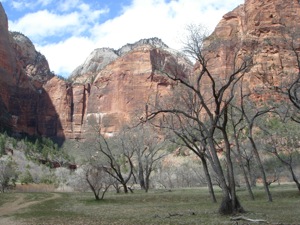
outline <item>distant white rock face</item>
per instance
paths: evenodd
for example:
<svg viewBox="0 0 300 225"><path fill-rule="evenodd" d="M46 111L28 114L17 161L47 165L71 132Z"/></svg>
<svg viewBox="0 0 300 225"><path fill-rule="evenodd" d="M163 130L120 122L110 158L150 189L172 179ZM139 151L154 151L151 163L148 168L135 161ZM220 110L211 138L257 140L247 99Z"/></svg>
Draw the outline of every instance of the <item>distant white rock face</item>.
<svg viewBox="0 0 300 225"><path fill-rule="evenodd" d="M95 49L88 57L83 64L76 68L72 73L70 77L71 81L75 83L91 83L95 75L99 72L107 65L119 57L113 49L109 48L98 48L100 49Z"/></svg>
<svg viewBox="0 0 300 225"><path fill-rule="evenodd" d="M121 56L140 46L145 45L149 45L153 47L160 48L168 49L169 48L161 39L154 37L156 38L142 39L132 44L127 44L122 47L116 51L119 56Z"/></svg>
<svg viewBox="0 0 300 225"><path fill-rule="evenodd" d="M142 39L132 44L127 44L117 50L110 48L99 48L94 50L88 57L83 64L78 67L74 70L70 76L70 80L74 83L92 83L97 74L106 66L118 58L141 46L148 45L157 48L162 48L168 50L174 54L174 50L170 49L161 39L157 38L150 38L148 39Z"/></svg>

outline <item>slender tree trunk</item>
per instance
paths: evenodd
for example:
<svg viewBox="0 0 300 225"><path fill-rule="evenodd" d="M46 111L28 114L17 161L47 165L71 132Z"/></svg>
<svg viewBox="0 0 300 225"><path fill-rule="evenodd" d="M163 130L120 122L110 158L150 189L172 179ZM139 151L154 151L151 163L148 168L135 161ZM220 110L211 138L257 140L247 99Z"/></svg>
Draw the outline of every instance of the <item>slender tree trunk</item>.
<svg viewBox="0 0 300 225"><path fill-rule="evenodd" d="M138 172L138 176L139 182L141 189L145 190L145 186L144 171L143 166L141 162L141 159L139 159L138 168L139 166Z"/></svg>
<svg viewBox="0 0 300 225"><path fill-rule="evenodd" d="M299 192L300 190L300 184L297 178L291 165L289 165L289 169L291 173L293 181L296 183L298 190Z"/></svg>
<svg viewBox="0 0 300 225"><path fill-rule="evenodd" d="M150 185L150 173L152 172L147 172L145 182L145 192L148 192Z"/></svg>
<svg viewBox="0 0 300 225"><path fill-rule="evenodd" d="M223 135L226 151L226 157L228 170L229 178L228 180L229 184L229 188L231 196L231 201L232 213L237 213L244 212L244 210L239 201L238 200L236 193L236 188L234 172L233 165L231 157L231 149L229 140L225 128L221 130ZM226 113L224 118L227 119Z"/></svg>
<svg viewBox="0 0 300 225"><path fill-rule="evenodd" d="M124 189L124 193L126 193L127 195L128 191L128 188L126 183L122 183L122 185Z"/></svg>
<svg viewBox="0 0 300 225"><path fill-rule="evenodd" d="M100 200L99 196L99 192L98 194L96 190L90 181L88 177L88 174L86 174L86 180L90 187L95 197L95 198L97 201Z"/></svg>
<svg viewBox="0 0 300 225"><path fill-rule="evenodd" d="M246 168L249 176L250 184L251 187L256 187L256 179L253 173L251 168L250 161L248 158L246 161Z"/></svg>
<svg viewBox="0 0 300 225"><path fill-rule="evenodd" d="M242 162L242 157L239 143L237 138L235 134L235 140L237 151L238 155L237 153L239 165L242 171L243 176L245 181L246 187L248 191L250 199L252 200L256 199L254 197L254 195L252 191L251 184L250 186L249 180L247 176L245 168Z"/></svg>
<svg viewBox="0 0 300 225"><path fill-rule="evenodd" d="M217 201L217 199L216 199L214 191L213 186L209 172L207 162L204 156L200 157L203 167L206 179L208 185L209 193L213 203L216 203Z"/></svg>
<svg viewBox="0 0 300 225"><path fill-rule="evenodd" d="M260 170L263 181L264 188L267 195L268 201L272 202L272 196L270 192L264 168L259 155L257 147L252 137L251 130L250 131L249 130L250 134L248 137L251 143L253 152L258 164L259 170Z"/></svg>
<svg viewBox="0 0 300 225"><path fill-rule="evenodd" d="M214 145L214 141L212 137L208 137L207 141L209 145L209 150L211 157L209 157L209 158L218 177L222 191L222 200L221 204L219 208L219 213L221 214L228 215L234 213L236 210L233 211L232 208L233 208L231 194L229 189L226 183L226 180L224 175L223 170L218 157L216 149ZM234 205L240 207L240 203Z"/></svg>

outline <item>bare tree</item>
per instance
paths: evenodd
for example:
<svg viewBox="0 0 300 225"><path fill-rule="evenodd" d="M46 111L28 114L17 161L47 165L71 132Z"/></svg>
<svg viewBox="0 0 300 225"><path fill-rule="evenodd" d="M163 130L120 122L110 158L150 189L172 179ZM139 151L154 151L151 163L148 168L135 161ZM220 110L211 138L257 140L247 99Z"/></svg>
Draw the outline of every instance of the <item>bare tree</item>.
<svg viewBox="0 0 300 225"><path fill-rule="evenodd" d="M300 183L299 179L296 174L295 169L297 165L300 158L300 154L298 150L299 146L299 129L295 125L293 121L281 121L275 117L266 125L269 129L264 129L265 134L264 138L265 142L265 149L272 154L287 168L291 175L292 179L295 183L300 192Z"/></svg>
<svg viewBox="0 0 300 225"><path fill-rule="evenodd" d="M213 203L217 202L214 191L213 186L212 180L209 171L207 158L208 156L206 152L208 147L206 140L204 137L203 131L197 129L197 124L195 124L195 121L188 119L184 117L178 117L180 115L172 115L170 116L164 116L164 123L160 122L160 127L171 131L171 137L169 137L169 140L175 143L179 146L183 146L189 149L198 156L201 161L205 176L208 187L209 193ZM173 118L176 116L177 118Z"/></svg>
<svg viewBox="0 0 300 225"><path fill-rule="evenodd" d="M85 171L85 177L86 181L88 184L94 195L96 200L101 200L103 199L105 194L111 185L112 183L112 179L108 173L107 172L108 168L97 164L95 165L90 164L86 166Z"/></svg>
<svg viewBox="0 0 300 225"><path fill-rule="evenodd" d="M99 132L98 137L98 142L97 140L98 145L99 153L101 153L104 158L104 163L109 169L106 170L106 172L119 182L123 188L125 193L128 193L128 187L127 185L131 178L132 178L134 165L132 160L134 155L134 151L127 145L125 135L121 132L117 137L108 138L104 137L104 135Z"/></svg>
<svg viewBox="0 0 300 225"><path fill-rule="evenodd" d="M244 93L241 85L240 94L240 104L239 109L243 115L243 117L247 125L247 137L251 144L253 153L257 163L262 179L265 190L268 200L268 201L272 202L272 196L270 192L264 167L262 162L254 135L255 122L262 116L267 114L273 111L274 107L271 107L267 105L267 104L261 107L256 104L250 99L251 93Z"/></svg>
<svg viewBox="0 0 300 225"><path fill-rule="evenodd" d="M230 214L244 211L237 198L235 184L233 168L231 157L231 148L226 130L228 125L228 106L234 97L235 87L251 64L251 58L244 57L242 53L238 53L239 46L237 46L232 42L227 41L223 42L216 40L208 40L206 35L201 32L198 27L189 26L189 35L186 40L185 47L185 52L195 59L199 67L193 76L186 75L182 64L178 64L178 60L171 57L157 60L154 58L151 59L154 63L156 70L171 80L181 88L190 92L189 96L193 96L193 102L188 101L184 104L184 100L181 101L184 105L174 108L171 104L161 105L157 104L149 108L147 119L152 119L160 115L171 115L175 119L180 121L181 118L186 118L196 124L195 130L202 132L203 136L198 137L207 143L207 147L206 156L218 177L222 191L222 201L219 210L220 214ZM230 50L229 60L232 65L226 69L225 74L217 74L211 73L212 67L215 65L210 63L216 48L222 46L226 49ZM216 135L218 131L224 140L224 146L227 163L228 175L228 184L218 155ZM236 50L232 58L232 50Z"/></svg>
<svg viewBox="0 0 300 225"><path fill-rule="evenodd" d="M159 161L168 154L163 148L165 142L163 138L159 136L153 127L146 123L134 128L129 129L126 133L126 137L129 148L133 149L137 165L135 169L138 179L141 188L148 192L150 185L150 177L152 173L157 167Z"/></svg>
<svg viewBox="0 0 300 225"><path fill-rule="evenodd" d="M235 156L240 167L241 168L245 183L251 200L254 200L254 196L246 171L243 161L241 146L241 142L243 141L241 137L245 127L243 124L243 114L239 113L238 109L237 111L234 105L231 105L229 114L232 128L232 134L235 145L236 152ZM235 153L234 150L233 153Z"/></svg>

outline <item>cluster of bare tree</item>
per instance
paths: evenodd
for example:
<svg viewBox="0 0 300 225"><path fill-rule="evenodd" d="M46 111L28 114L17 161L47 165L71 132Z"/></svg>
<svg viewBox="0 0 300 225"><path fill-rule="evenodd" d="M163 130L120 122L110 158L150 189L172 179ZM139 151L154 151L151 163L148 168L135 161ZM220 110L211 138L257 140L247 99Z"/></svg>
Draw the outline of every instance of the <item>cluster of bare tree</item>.
<svg viewBox="0 0 300 225"><path fill-rule="evenodd" d="M145 116L139 128L123 131L115 138L106 139L100 132L98 136L98 150L102 162L86 172L86 179L92 188L90 176L96 176L104 171L112 178L110 182L119 192L119 184L123 187L125 193L128 193L128 182L134 180L143 189L148 191L150 187L150 177L154 170L160 171L155 181L165 186L160 180L164 180L172 186L172 174L167 171L161 172L162 168L158 163L164 156L162 136L172 142L191 151L199 158L203 171L199 180L205 178L212 201L217 202L214 190L214 184L218 184L222 190L222 199L219 209L220 214L228 214L244 212L236 192L236 187L241 177L248 190L250 199L255 199L252 189L256 184L256 179L260 178L265 190L267 200L272 202L272 196L269 188L270 184L278 180L278 169L271 174L268 162L274 161L273 156L288 169L299 190L300 185L295 172L296 165L295 161L299 160L299 145L297 129L290 129L300 122L291 107L286 101L287 96L298 110L300 109L299 90L299 73L296 81L283 87L270 88L279 99L268 98L260 101L256 97L263 94L249 88L246 75L253 66L253 56L255 52L243 51L240 45L233 41L220 41L207 36L201 27L195 26L189 26L184 51L187 55L196 61L196 68L193 74L188 74L184 64L180 63L181 53L177 58L168 54L162 54L160 58L155 57L151 58L155 71L163 76L167 77L174 86L172 95L167 98L156 98L154 105L147 102ZM227 65L223 72L216 73L216 54L217 49L222 49L222 58L226 60ZM290 47L295 54L298 68L300 68L299 49L295 47L295 43L292 39ZM151 127L160 128L161 136L155 134ZM188 186L187 175L181 176ZM255 41L245 45L256 45ZM181 172L177 170L176 180ZM99 189L92 189L95 195Z"/></svg>
<svg viewBox="0 0 300 225"><path fill-rule="evenodd" d="M97 136L96 147L96 152L90 156L86 163L88 168L85 172L86 174L85 178L94 194L95 194L96 199L99 199L99 189L106 191L109 186L113 186L118 193L123 189L124 193L133 192L132 185L138 184L140 188L148 192L151 181L151 176L158 166L161 159L168 154L164 149L165 145L165 139L152 130L154 129L145 123L132 128L125 128L116 136L109 138L105 137L100 130ZM102 180L101 184L91 181Z"/></svg>
<svg viewBox="0 0 300 225"><path fill-rule="evenodd" d="M188 31L188 36L186 40L184 52L194 59L198 67L194 73L189 76L183 75L180 71L184 71L184 65L178 63L179 60L171 56L167 56L164 60L153 58L156 71L172 80L177 89L167 102L157 102L153 105L147 106L147 121L151 121L156 126L165 129L173 141L188 148L198 156L202 163L212 201L216 203L211 175L208 168L209 164L216 175L218 183L222 190L223 196L219 210L220 214L231 214L245 211L238 200L236 192L236 175L234 169L234 162L239 165L251 199L255 199L251 187L255 182L252 176L250 162L254 159L267 196L268 201L272 201L272 196L269 189L270 182L266 173L262 159L261 142L257 137L261 137L262 133L266 134L265 130L260 127L262 120L267 121L281 115L274 101L269 103L265 101L254 101L255 92L247 87L245 76L254 64L252 56L255 52L244 51L235 41L220 41L209 38L196 26L189 26ZM296 183L298 185L297 179L292 168L292 160L288 157L281 158L282 154L278 153L277 143L272 142L270 138L266 138L268 145L273 147L267 149L289 168ZM216 60L212 60L218 49L223 49L222 55L230 65L216 75ZM299 103L297 88L299 79L289 89L290 100L295 104ZM299 154L294 144L292 148L293 154L287 154L290 156ZM299 69L298 51L295 50ZM281 150L286 149L286 145L280 145Z"/></svg>

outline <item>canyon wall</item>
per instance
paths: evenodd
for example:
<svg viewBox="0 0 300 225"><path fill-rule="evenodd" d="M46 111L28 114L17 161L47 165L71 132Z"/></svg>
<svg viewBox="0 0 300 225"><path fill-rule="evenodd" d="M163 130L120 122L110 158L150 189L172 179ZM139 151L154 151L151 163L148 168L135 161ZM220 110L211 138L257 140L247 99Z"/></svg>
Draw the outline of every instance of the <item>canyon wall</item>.
<svg viewBox="0 0 300 225"><path fill-rule="evenodd" d="M133 44L128 44L118 50L106 48L94 50L84 63L77 68L70 77L71 81L64 81L51 73L46 58L36 51L30 40L25 36L17 32L9 32L5 13L0 2L0 126L9 128L16 132L34 135L42 135L63 140L68 139L84 139L97 129L101 128L107 135L111 135L119 130L124 124L139 120L145 113L145 108L148 103L155 105L158 99L172 93L174 86L165 76L157 71L154 64L169 65L180 69L179 73L183 76L188 76L193 69L198 70L189 61L167 46L160 40L156 38L141 40ZM246 0L244 3L225 15L206 43L220 43L211 52L210 68L213 74L222 78L233 70L236 57L241 58L250 54L253 64L245 77L248 88L258 91L257 98L266 98L270 86L278 87L293 79L299 71L294 51L300 52L299 26L300 16L300 3L296 0L287 1L279 0Z"/></svg>
<svg viewBox="0 0 300 225"><path fill-rule="evenodd" d="M225 71L232 69L234 64L234 56L240 57L247 56L251 57L253 67L246 73L245 80L248 88L255 91L258 99L263 100L268 98L272 89L281 88L286 88L298 75L299 69L295 53L300 53L300 2L297 0L286 1L280 0L245 0L245 4L239 6L232 11L223 16L223 18L219 23L211 36L214 40L220 40L224 43L219 48L215 50L215 56L214 63L221 66L212 68L216 74L224 75Z"/></svg>

